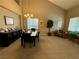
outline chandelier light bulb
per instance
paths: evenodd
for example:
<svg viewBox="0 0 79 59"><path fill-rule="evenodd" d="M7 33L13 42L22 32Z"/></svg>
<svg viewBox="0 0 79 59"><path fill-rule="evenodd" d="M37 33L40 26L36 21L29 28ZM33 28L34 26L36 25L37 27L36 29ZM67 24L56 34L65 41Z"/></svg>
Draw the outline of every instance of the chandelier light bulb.
<svg viewBox="0 0 79 59"><path fill-rule="evenodd" d="M28 12L27 16L29 17L30 15Z"/></svg>
<svg viewBox="0 0 79 59"><path fill-rule="evenodd" d="M29 15L32 17L33 17L33 14Z"/></svg>
<svg viewBox="0 0 79 59"><path fill-rule="evenodd" d="M28 13L23 16L27 17L31 17L30 18L34 16L33 14L29 13Z"/></svg>
<svg viewBox="0 0 79 59"><path fill-rule="evenodd" d="M24 16L27 17L26 13Z"/></svg>

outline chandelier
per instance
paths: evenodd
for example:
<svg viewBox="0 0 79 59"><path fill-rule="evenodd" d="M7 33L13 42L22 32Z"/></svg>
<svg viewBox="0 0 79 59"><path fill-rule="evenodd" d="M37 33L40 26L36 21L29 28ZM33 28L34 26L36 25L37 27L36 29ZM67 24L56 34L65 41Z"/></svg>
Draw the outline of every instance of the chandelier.
<svg viewBox="0 0 79 59"><path fill-rule="evenodd" d="M23 15L28 18L32 18L34 15L31 13L27 13Z"/></svg>
<svg viewBox="0 0 79 59"><path fill-rule="evenodd" d="M32 18L34 15L31 13L30 13L30 0L27 1L28 6L27 4L28 8L27 6L27 11L29 11L29 12L28 12L23 15L27 18Z"/></svg>

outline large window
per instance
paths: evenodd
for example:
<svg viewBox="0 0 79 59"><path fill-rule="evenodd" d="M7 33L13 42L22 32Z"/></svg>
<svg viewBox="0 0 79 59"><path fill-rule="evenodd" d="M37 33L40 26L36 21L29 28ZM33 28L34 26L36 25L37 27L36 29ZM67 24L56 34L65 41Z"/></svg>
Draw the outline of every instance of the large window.
<svg viewBox="0 0 79 59"><path fill-rule="evenodd" d="M27 21L27 28L29 29L34 28L38 29L38 18L28 18Z"/></svg>
<svg viewBox="0 0 79 59"><path fill-rule="evenodd" d="M79 31L79 17L74 17L76 18L70 18L69 27L68 26L68 31Z"/></svg>

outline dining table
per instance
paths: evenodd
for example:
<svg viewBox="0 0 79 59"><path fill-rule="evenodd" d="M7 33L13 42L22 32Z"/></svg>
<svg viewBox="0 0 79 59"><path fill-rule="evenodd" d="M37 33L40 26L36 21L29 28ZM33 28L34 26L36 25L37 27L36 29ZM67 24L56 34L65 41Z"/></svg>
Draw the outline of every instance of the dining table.
<svg viewBox="0 0 79 59"><path fill-rule="evenodd" d="M26 30L26 32L22 32L21 39L21 46L25 47L25 43L30 43L30 48L32 44L34 47L36 44L36 39L38 36L38 32L39 34L38 30L35 34L35 32L28 33Z"/></svg>

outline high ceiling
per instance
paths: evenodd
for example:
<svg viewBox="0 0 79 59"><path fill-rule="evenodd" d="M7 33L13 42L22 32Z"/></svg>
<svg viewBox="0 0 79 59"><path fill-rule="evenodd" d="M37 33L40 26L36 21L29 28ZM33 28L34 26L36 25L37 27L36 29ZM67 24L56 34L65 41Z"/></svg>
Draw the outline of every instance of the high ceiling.
<svg viewBox="0 0 79 59"><path fill-rule="evenodd" d="M55 4L61 7L62 8L66 9L67 10L76 6L79 5L79 0L48 0Z"/></svg>

